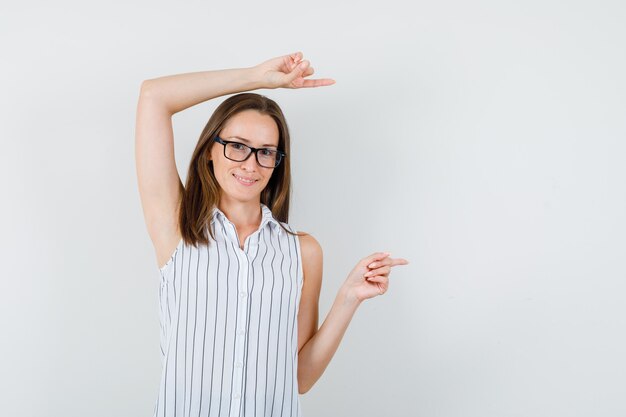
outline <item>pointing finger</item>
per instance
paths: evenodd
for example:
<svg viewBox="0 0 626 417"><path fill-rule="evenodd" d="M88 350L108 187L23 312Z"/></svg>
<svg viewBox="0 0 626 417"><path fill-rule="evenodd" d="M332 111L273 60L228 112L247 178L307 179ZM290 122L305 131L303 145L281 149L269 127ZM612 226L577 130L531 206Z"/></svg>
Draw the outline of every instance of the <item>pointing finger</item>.
<svg viewBox="0 0 626 417"><path fill-rule="evenodd" d="M329 86L335 84L335 80L333 79L323 78L325 79L317 79L313 80L305 79L303 82L302 87L312 87Z"/></svg>
<svg viewBox="0 0 626 417"><path fill-rule="evenodd" d="M409 262L405 259L401 258L394 258L396 259L391 259L391 266L403 265L407 265L408 263Z"/></svg>
<svg viewBox="0 0 626 417"><path fill-rule="evenodd" d="M389 266L404 265L408 264L408 261L402 258L388 258L378 261L374 262L368 265L369 268L374 268L385 265Z"/></svg>

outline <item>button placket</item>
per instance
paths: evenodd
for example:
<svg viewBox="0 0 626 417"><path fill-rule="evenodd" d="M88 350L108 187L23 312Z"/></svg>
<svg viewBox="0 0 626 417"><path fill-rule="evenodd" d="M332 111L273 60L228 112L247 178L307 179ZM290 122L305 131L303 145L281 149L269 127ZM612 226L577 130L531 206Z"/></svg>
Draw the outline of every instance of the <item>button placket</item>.
<svg viewBox="0 0 626 417"><path fill-rule="evenodd" d="M245 329L247 325L247 302L248 290L247 285L249 269L249 262L246 252L237 246L236 251L240 266L240 272L238 277L239 303L238 319L236 325L236 343L234 363L235 369L234 389L231 397L235 400L237 405L233 411L235 416L239 414L240 401L242 393L240 391L242 386L243 374L244 370L243 363L245 335Z"/></svg>

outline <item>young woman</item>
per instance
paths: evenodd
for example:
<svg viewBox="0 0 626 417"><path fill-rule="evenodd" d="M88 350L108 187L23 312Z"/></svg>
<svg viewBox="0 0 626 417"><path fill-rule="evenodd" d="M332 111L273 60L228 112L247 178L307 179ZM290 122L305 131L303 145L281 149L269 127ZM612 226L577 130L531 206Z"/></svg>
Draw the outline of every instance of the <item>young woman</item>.
<svg viewBox="0 0 626 417"><path fill-rule="evenodd" d="M321 376L335 352L354 313L362 301L386 293L391 266L407 264L407 260L390 258L388 253L375 253L362 259L347 276L322 326L318 330L318 305L322 276L322 248L312 235L295 232L288 223L290 188L290 134L283 114L276 102L259 94L245 93L233 95L220 104L202 131L190 163L185 188L179 178L174 157L172 115L194 105L216 97L258 89L322 87L334 84L332 79L309 79L314 70L299 52L268 60L254 67L180 74L143 81L136 118L136 161L139 190L147 229L155 249L161 278L160 305L162 375L154 416L302 416L298 395L307 392Z"/></svg>

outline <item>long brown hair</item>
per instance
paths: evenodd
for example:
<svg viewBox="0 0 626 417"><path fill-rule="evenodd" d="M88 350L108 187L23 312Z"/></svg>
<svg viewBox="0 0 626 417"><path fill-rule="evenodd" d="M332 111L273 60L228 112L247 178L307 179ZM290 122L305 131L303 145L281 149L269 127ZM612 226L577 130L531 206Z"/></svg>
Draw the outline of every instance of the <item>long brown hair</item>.
<svg viewBox="0 0 626 417"><path fill-rule="evenodd" d="M247 92L231 96L218 106L204 127L190 161L185 188L181 190L181 197L179 217L179 225L182 237L186 244L195 246L199 243L209 245L209 239L205 231L208 229L211 239L216 240L210 225L212 210L218 204L222 190L214 175L213 164L209 162L210 152L215 143L213 139L221 130L230 118L241 111L252 109L269 116L276 122L279 132L278 149L288 154L275 169L266 187L261 193L261 203L266 205L278 221L288 223L289 205L291 195L290 152L290 138L288 126L282 111L276 102L262 95ZM285 231L293 235L302 235L288 230L281 224Z"/></svg>

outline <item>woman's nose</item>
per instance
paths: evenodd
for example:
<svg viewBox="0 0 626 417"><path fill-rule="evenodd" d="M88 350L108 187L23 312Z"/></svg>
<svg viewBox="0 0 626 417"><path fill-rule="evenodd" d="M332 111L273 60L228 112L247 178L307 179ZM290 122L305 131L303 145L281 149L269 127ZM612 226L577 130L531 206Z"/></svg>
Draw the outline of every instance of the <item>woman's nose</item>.
<svg viewBox="0 0 626 417"><path fill-rule="evenodd" d="M242 167L243 167L248 171L255 171L257 168L257 163L256 158L254 153L251 153L248 158L244 161L242 163Z"/></svg>

